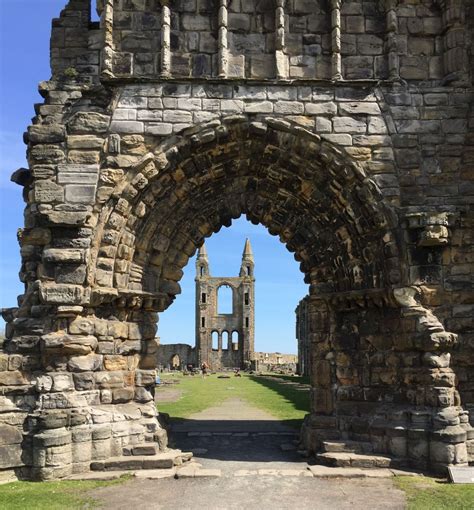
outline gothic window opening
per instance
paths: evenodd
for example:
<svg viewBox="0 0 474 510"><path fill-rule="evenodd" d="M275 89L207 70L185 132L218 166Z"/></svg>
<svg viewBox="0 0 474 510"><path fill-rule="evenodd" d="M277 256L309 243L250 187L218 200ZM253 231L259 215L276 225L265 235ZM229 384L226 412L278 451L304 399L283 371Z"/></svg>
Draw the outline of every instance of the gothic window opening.
<svg viewBox="0 0 474 510"><path fill-rule="evenodd" d="M219 335L217 331L213 331L211 335L211 339L212 347L213 350L218 350L219 346Z"/></svg>
<svg viewBox="0 0 474 510"><path fill-rule="evenodd" d="M202 317L201 320L201 327L205 327L205 317Z"/></svg>
<svg viewBox="0 0 474 510"><path fill-rule="evenodd" d="M206 297L207 299L206 293L202 293L201 296L201 301L202 303L206 303Z"/></svg>
<svg viewBox="0 0 474 510"><path fill-rule="evenodd" d="M176 354L172 357L171 362L171 368L174 369L178 369L180 366L180 358L178 354Z"/></svg>
<svg viewBox="0 0 474 510"><path fill-rule="evenodd" d="M225 330L222 334L222 343L223 349L230 350L231 348L231 338L228 332L226 331Z"/></svg>
<svg viewBox="0 0 474 510"><path fill-rule="evenodd" d="M217 311L219 315L226 314L233 314L233 290L230 286L226 285L222 285L218 290L218 311Z"/></svg>
<svg viewBox="0 0 474 510"><path fill-rule="evenodd" d="M245 305L249 305L249 294L247 291L244 296L244 299Z"/></svg>
<svg viewBox="0 0 474 510"><path fill-rule="evenodd" d="M239 345L239 334L237 331L233 331L231 336L232 350L234 351L238 351Z"/></svg>

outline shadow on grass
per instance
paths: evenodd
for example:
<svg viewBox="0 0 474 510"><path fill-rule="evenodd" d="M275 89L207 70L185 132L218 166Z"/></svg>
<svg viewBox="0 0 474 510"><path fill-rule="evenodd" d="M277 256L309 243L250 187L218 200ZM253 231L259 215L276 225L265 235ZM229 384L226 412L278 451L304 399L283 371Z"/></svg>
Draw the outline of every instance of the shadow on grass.
<svg viewBox="0 0 474 510"><path fill-rule="evenodd" d="M309 376L297 376L291 375L277 374L271 373L273 374L269 374L269 376L274 378L280 380L296 383L309 385L310 384L310 380Z"/></svg>
<svg viewBox="0 0 474 510"><path fill-rule="evenodd" d="M298 390L294 387L283 383L275 379L256 376L251 375L249 379L277 393L283 397L289 402L291 403L294 409L308 413L310 412L309 403L309 390Z"/></svg>

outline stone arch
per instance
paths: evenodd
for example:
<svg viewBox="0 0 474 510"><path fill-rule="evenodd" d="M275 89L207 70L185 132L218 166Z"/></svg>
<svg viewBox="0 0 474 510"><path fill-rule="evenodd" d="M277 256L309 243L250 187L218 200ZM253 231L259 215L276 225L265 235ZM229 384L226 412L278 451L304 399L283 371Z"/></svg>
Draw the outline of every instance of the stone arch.
<svg viewBox="0 0 474 510"><path fill-rule="evenodd" d="M150 390L155 381L157 312L165 311L178 292L182 270L204 239L244 213L250 221L262 224L294 253L311 291L308 304L312 374L311 412L304 425L302 439L307 450L317 451L326 438L356 439L371 443L374 451L389 453L419 467L444 468L448 462L466 463L466 414L461 408L447 354L455 340L415 298L400 298L409 281L403 270L404 252L399 248L396 212L387 204L377 186L345 151L292 123L271 118L257 122L240 115L194 127L149 148L150 152L124 174L124 178L111 191L110 198L95 203L98 220L89 252L86 297L81 303L81 312L69 309L75 318L60 317L52 332L41 336L41 351L45 360L63 348L60 363L73 373L74 384L82 391L104 391L112 414L115 406L128 401L155 417L156 412ZM148 422L140 415L123 440L107 440L115 455L119 455L123 447L146 439L165 443L166 433L154 417ZM56 396L50 391L55 375L38 378L36 384L44 402ZM38 459L48 450L48 434L40 428L36 433ZM423 455L411 441L423 412ZM83 416L93 416L99 401L91 404L83 397ZM111 381L106 371L115 371L121 388L106 389ZM71 453L68 469L80 463L78 454ZM57 475L39 467L37 477ZM197 358L197 365L210 361ZM59 328L67 323L67 333ZM48 417L47 408L40 416Z"/></svg>
<svg viewBox="0 0 474 510"><path fill-rule="evenodd" d="M175 353L171 358L170 363L172 369L176 369L180 367L181 363L180 357L179 354Z"/></svg>
<svg viewBox="0 0 474 510"><path fill-rule="evenodd" d="M231 338L229 333L226 329L222 331L222 349L227 350L231 350Z"/></svg>
<svg viewBox="0 0 474 510"><path fill-rule="evenodd" d="M238 350L239 348L240 336L238 331L237 330L233 330L231 333L230 339L231 343L231 349L234 350Z"/></svg>
<svg viewBox="0 0 474 510"><path fill-rule="evenodd" d="M225 282L220 283L216 289L217 311L217 315L228 314L234 314L234 299L235 291L234 286ZM228 307L230 306L230 312Z"/></svg>
<svg viewBox="0 0 474 510"><path fill-rule="evenodd" d="M395 230L396 218L377 186L352 159L340 149L301 127L286 121L267 119L263 122L252 122L243 117L233 117L185 130L181 135L158 146L141 160L113 192L112 197L102 209L93 246L93 262L88 279L103 294L127 294L137 291L152 300L161 300L158 308L168 306L178 292L183 268L205 238L244 213L253 223L261 223L274 235L278 235L299 262L306 281L318 292L328 292L399 285L403 279Z"/></svg>
<svg viewBox="0 0 474 510"><path fill-rule="evenodd" d="M212 349L213 351L217 351L219 349L220 341L220 332L216 330L212 330L210 334L211 334L211 343Z"/></svg>

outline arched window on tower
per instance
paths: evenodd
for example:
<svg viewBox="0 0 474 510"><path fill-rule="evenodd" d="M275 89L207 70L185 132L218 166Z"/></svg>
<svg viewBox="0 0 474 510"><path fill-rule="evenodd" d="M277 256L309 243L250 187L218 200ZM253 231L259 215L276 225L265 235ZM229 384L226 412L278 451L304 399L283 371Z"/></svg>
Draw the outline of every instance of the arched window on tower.
<svg viewBox="0 0 474 510"><path fill-rule="evenodd" d="M212 347L213 350L218 350L218 341L219 335L217 331L213 331L211 335Z"/></svg>
<svg viewBox="0 0 474 510"><path fill-rule="evenodd" d="M237 331L233 331L232 334L231 338L232 348L233 351L238 351L239 345L239 334Z"/></svg>
<svg viewBox="0 0 474 510"><path fill-rule="evenodd" d="M246 266L246 272L247 276L252 276L252 270L251 266L247 265L249 266Z"/></svg>
<svg viewBox="0 0 474 510"><path fill-rule="evenodd" d="M226 331L225 330L222 334L222 343L223 349L231 350L231 338L228 332Z"/></svg>
<svg viewBox="0 0 474 510"><path fill-rule="evenodd" d="M233 290L230 286L223 284L225 285L220 286L218 290L218 314L233 314Z"/></svg>
<svg viewBox="0 0 474 510"><path fill-rule="evenodd" d="M206 270L205 266L200 266L199 273L200 271L200 276L205 276L206 274Z"/></svg>

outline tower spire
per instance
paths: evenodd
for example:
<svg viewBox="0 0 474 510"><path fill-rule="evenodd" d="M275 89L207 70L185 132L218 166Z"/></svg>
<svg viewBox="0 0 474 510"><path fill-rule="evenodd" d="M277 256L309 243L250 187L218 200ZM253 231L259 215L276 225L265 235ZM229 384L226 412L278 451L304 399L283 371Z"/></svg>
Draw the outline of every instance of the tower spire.
<svg viewBox="0 0 474 510"><path fill-rule="evenodd" d="M254 267L254 258L250 242L251 241L247 238L245 242L242 258L240 273L240 276L249 276L253 277Z"/></svg>
<svg viewBox="0 0 474 510"><path fill-rule="evenodd" d="M245 259L253 259L253 254L251 246L250 240L247 238L245 242L242 258Z"/></svg>
<svg viewBox="0 0 474 510"><path fill-rule="evenodd" d="M206 247L204 243L198 250L196 261L196 278L210 275L209 267L209 261Z"/></svg>
<svg viewBox="0 0 474 510"><path fill-rule="evenodd" d="M207 251L205 243L203 243L201 247L198 250L198 259L207 259L208 257Z"/></svg>

